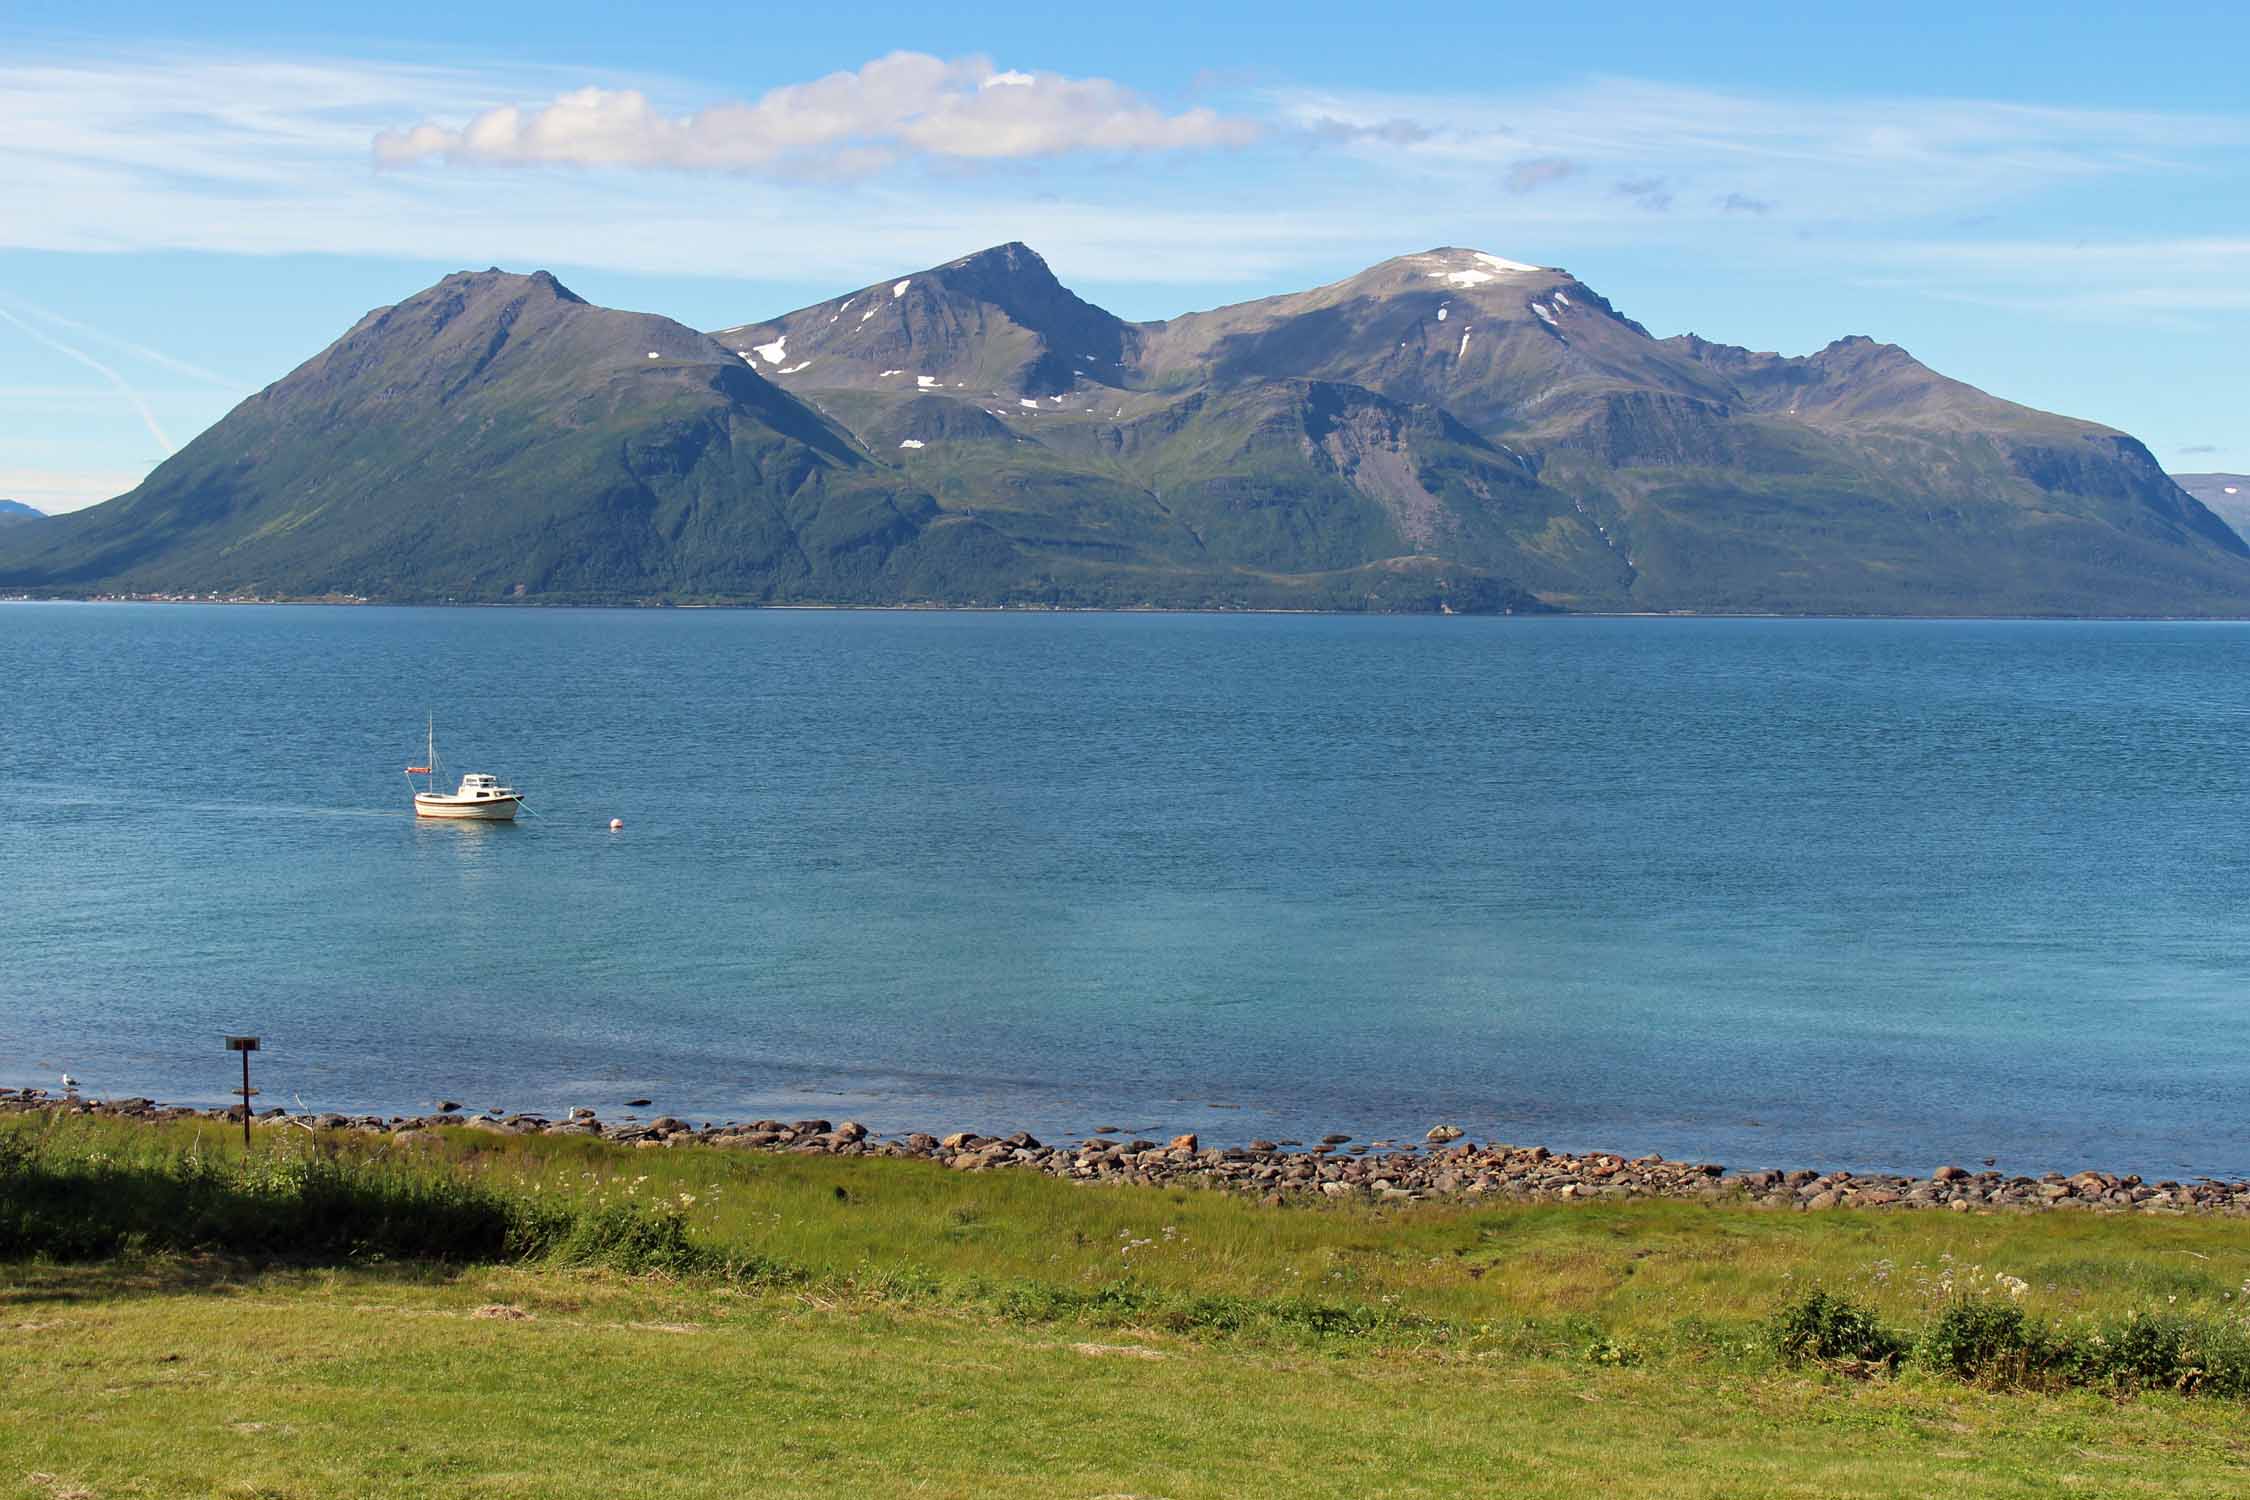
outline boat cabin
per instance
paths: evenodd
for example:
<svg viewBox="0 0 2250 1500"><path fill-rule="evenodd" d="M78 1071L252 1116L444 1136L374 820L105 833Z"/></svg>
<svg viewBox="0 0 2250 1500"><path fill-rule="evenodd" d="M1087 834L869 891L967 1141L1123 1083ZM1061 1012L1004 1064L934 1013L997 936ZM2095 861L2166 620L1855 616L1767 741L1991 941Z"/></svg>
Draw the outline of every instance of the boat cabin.
<svg viewBox="0 0 2250 1500"><path fill-rule="evenodd" d="M463 776L456 795L460 797L487 797L503 795L508 790L500 787L495 776L488 774L469 774Z"/></svg>

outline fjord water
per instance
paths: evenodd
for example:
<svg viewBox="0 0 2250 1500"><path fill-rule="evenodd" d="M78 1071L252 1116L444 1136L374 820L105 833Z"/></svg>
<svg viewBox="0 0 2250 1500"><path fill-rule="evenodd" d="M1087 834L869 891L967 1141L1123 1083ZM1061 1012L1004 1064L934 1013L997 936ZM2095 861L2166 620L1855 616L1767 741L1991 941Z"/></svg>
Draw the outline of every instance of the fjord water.
<svg viewBox="0 0 2250 1500"><path fill-rule="evenodd" d="M1441 1119L1483 1138L1775 1165L1917 1170L1994 1155L2005 1170L2103 1166L2164 1176L2250 1172L2250 883L2242 737L2250 628L2189 624L1403 618L18 605L0 611L0 1081L219 1103L231 1081L222 1030L261 1032L261 1104L395 1112L446 1099L553 1112L644 1097L681 1116L857 1116L876 1128L1200 1131L1209 1139L1416 1136ZM519 826L417 823L399 769L419 757L429 710L450 771L491 770L531 794Z"/></svg>

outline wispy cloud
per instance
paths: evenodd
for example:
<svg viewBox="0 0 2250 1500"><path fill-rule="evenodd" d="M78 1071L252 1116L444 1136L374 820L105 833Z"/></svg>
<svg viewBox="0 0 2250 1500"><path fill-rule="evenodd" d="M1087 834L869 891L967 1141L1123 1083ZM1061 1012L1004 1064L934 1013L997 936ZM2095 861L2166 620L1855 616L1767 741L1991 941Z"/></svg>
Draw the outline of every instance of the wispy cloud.
<svg viewBox="0 0 2250 1500"><path fill-rule="evenodd" d="M0 305L0 321L5 321L33 340L95 371L125 400L132 406L150 434L168 455L176 451L176 447L163 430L149 405L138 390L113 368L81 350L49 335Z"/></svg>
<svg viewBox="0 0 2250 1500"><path fill-rule="evenodd" d="M1258 138L1260 125L1200 106L1172 114L1111 80L1001 69L982 55L948 59L898 51L853 70L768 90L753 101L720 103L690 114L667 115L637 89L578 88L537 109L511 104L483 111L456 129L432 121L377 134L372 145L378 164L400 166L440 159L454 164L646 167L739 172L814 171L872 173L911 155L964 160L1029 159L1083 152L1156 152L1243 146Z"/></svg>
<svg viewBox="0 0 2250 1500"><path fill-rule="evenodd" d="M1644 210L1661 213L1669 211L1674 201L1663 177L1649 176L1618 181L1613 188L1613 194L1629 199Z"/></svg>
<svg viewBox="0 0 2250 1500"><path fill-rule="evenodd" d="M1345 121L1322 117L1306 123L1301 128L1310 142L1326 145L1347 144L1362 141L1374 141L1396 146L1417 144L1430 138L1431 130L1410 119L1399 118L1370 123Z"/></svg>
<svg viewBox="0 0 2250 1500"><path fill-rule="evenodd" d="M243 383L134 341L120 337L17 298L9 302L18 313L28 313L50 325L93 340L100 344L218 389L234 392L243 390Z"/></svg>
<svg viewBox="0 0 2250 1500"><path fill-rule="evenodd" d="M76 253L161 250L260 255L321 253L474 264L594 266L641 273L853 280L950 259L969 247L1028 238L1083 277L1145 282L1247 280L1293 266L1335 221L1323 206L1280 191L1180 192L1158 200L1132 173L1069 173L1072 156L1033 159L976 175L971 156L916 159L953 163L957 173L753 174L714 194L705 176L652 166L523 172L370 169L370 141L402 121L471 121L506 98L552 97L575 80L541 68L446 69L372 61L277 61L189 51L163 58L0 62L0 203L38 206L38 212L0 212L0 247ZM652 99L685 92L675 80L616 79ZM987 94L1039 93L1035 84L995 84Z"/></svg>
<svg viewBox="0 0 2250 1500"><path fill-rule="evenodd" d="M1511 193L1524 194L1560 182L1577 174L1580 165L1569 158L1556 156L1530 158L1516 162L1509 167L1504 178L1505 185ZM1425 139L1429 135L1425 127Z"/></svg>
<svg viewBox="0 0 2250 1500"><path fill-rule="evenodd" d="M1964 99L1811 98L1678 87L1615 77L1596 77L1533 90L1460 95L1282 89L1269 94L1272 107L1283 122L1332 121L1345 125L1407 119L1424 133L1411 147L1386 154L1391 168L1467 181L1496 167L1512 173L1524 164L1563 160L1624 178L1665 177L1677 192L1700 192L1721 214L1729 194L1852 218L1963 210L2061 183L2186 169L2197 154L2250 147L2250 116L2020 105ZM1369 156L1385 155L1380 138L1361 142Z"/></svg>
<svg viewBox="0 0 2250 1500"><path fill-rule="evenodd" d="M0 61L0 201L38 209L0 214L0 246L77 252L163 249L245 254L337 253L428 262L590 265L625 271L849 284L1007 239L1031 239L1071 277L1090 282L1248 284L1330 276L1414 244L1477 243L1543 263L1613 249L1765 264L1803 262L1836 279L1918 281L1950 295L2036 296L2062 308L2240 305L2241 261L2172 275L2127 253L2025 272L1996 263L2021 247L1983 238L2043 193L2105 194L2124 184L2239 185L2250 116L2049 108L1972 101L1786 97L1593 78L1481 95L1253 90L1237 84L1197 109L1161 104L1110 81L909 54L696 110L678 79L572 74L531 67L452 69L366 61L264 59L192 52L157 58ZM82 346L119 352L94 331L45 323ZM2071 247L2041 243L2018 266L2048 264ZM1991 261L1921 254L1922 242ZM1147 161L1168 154L1160 194ZM710 172L743 173L714 193ZM370 169L376 138L391 170ZM570 163L572 171L496 169Z"/></svg>
<svg viewBox="0 0 2250 1500"><path fill-rule="evenodd" d="M2250 311L2250 238L2183 236L2174 238L2046 241L2021 238L1959 241L1902 239L1871 243L1842 242L1832 247L1845 262L1883 268L1868 284L1910 286L1946 300L2025 311L2062 312L2111 321L2188 318L2207 313Z"/></svg>

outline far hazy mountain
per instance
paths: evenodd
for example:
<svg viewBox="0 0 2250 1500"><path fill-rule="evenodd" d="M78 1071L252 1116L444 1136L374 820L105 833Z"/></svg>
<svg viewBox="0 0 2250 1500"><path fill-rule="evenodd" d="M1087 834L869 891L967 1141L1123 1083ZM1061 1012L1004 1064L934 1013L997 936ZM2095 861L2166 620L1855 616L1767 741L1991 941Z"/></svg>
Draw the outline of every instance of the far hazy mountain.
<svg viewBox="0 0 2250 1500"><path fill-rule="evenodd" d="M2171 476L2177 484L2223 520L2239 534L2250 540L2250 475L2210 473L2206 474L2178 474Z"/></svg>
<svg viewBox="0 0 2250 1500"><path fill-rule="evenodd" d="M22 502L10 500L0 500L0 527L30 521L47 519L46 514Z"/></svg>

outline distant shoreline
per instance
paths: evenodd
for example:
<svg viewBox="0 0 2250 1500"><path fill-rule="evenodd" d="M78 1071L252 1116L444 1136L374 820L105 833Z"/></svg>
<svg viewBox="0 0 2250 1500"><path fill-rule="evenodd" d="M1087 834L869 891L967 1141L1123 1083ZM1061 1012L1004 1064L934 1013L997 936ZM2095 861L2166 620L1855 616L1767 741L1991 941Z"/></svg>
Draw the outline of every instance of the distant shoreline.
<svg viewBox="0 0 2250 1500"><path fill-rule="evenodd" d="M1956 623L2121 623L2250 624L2250 606L2239 614L2165 615L2139 614L1889 614L1691 611L1583 611L1566 609L1471 611L1296 609L1270 607L892 603L878 604L788 602L573 602L526 600L405 600L333 597L288 598L46 595L0 595L0 604L62 604L221 607L309 607L535 611L880 613L887 614L1267 616L1354 619L1437 619L1529 621L1620 620Z"/></svg>
<svg viewBox="0 0 2250 1500"><path fill-rule="evenodd" d="M1158 1143L1106 1125L1076 1144L1050 1145L1020 1131L1003 1137L958 1130L942 1137L921 1131L878 1133L850 1120L696 1122L661 1114L603 1121L594 1110L573 1110L566 1119L491 1110L475 1114L448 1100L434 1113L392 1116L270 1109L254 1116L254 1131L376 1136L404 1145L442 1130L587 1138L634 1149L695 1147L793 1154L921 1159L954 1171L1031 1170L1089 1184L1162 1187L1197 1186L1255 1194L1273 1203L1328 1200L1564 1201L1648 1198L1743 1202L1779 1211L1895 1208L1967 1213L2064 1211L2250 1215L2250 1180L2155 1181L2091 1169L2029 1177L1943 1164L1924 1177L1811 1169L1734 1171L1721 1165L1601 1151L1558 1153L1543 1147L1471 1141L1458 1125L1434 1124L1421 1141L1357 1141L1333 1132L1313 1144L1291 1140L1208 1147L1192 1132ZM165 1106L144 1097L97 1099L33 1088L0 1090L0 1114L88 1115L154 1124L196 1120L239 1130L242 1107Z"/></svg>

